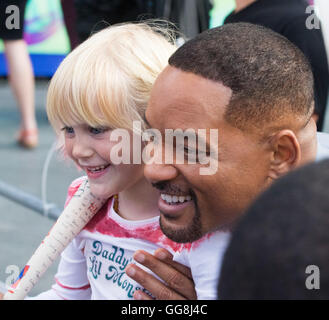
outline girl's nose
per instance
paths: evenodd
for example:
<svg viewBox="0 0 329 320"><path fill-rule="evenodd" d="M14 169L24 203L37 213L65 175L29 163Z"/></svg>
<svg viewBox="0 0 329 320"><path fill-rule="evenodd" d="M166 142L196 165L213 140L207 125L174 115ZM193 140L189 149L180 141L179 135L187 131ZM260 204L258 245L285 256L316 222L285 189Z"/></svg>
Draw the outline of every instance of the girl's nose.
<svg viewBox="0 0 329 320"><path fill-rule="evenodd" d="M72 154L74 157L75 158L88 158L92 156L93 155L93 151L92 147L85 142L84 143L83 139L78 139L76 138L73 144L72 150Z"/></svg>

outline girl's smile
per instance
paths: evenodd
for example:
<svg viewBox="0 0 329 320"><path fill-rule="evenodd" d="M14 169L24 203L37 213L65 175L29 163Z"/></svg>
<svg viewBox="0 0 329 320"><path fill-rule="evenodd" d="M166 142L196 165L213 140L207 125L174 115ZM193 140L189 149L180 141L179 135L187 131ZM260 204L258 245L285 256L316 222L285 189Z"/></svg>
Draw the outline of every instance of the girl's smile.
<svg viewBox="0 0 329 320"><path fill-rule="evenodd" d="M109 171L111 165L109 164L105 165L92 167L90 166L86 167L82 167L83 169L86 173L89 179L97 179L101 177Z"/></svg>
<svg viewBox="0 0 329 320"><path fill-rule="evenodd" d="M118 141L111 141L111 136L112 130L108 128L95 128L83 123L71 126L66 126L63 128L65 141L65 150L67 154L88 176L91 190L95 196L110 198L112 196L130 188L137 184L136 186L138 189L138 182L144 180L142 165L124 164L114 164L111 160L111 151ZM130 150L131 155L134 150Z"/></svg>

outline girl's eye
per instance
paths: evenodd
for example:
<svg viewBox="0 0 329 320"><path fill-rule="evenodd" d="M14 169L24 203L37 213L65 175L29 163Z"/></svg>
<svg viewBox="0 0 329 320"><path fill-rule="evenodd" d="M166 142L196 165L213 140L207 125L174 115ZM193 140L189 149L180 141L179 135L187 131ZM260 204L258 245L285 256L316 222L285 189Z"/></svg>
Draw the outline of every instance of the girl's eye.
<svg viewBox="0 0 329 320"><path fill-rule="evenodd" d="M103 128L99 128L89 127L89 132L96 135L99 134L103 133L109 129Z"/></svg>
<svg viewBox="0 0 329 320"><path fill-rule="evenodd" d="M61 129L61 130L65 132L65 133L70 135L74 134L74 130L73 127L66 126Z"/></svg>

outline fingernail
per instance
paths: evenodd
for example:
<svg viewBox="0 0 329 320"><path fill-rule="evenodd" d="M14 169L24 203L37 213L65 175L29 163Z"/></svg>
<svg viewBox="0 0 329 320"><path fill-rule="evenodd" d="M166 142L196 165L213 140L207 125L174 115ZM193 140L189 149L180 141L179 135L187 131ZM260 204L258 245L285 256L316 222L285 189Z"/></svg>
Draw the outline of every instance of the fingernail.
<svg viewBox="0 0 329 320"><path fill-rule="evenodd" d="M128 266L126 270L126 273L129 277L133 277L134 276L136 272L133 266Z"/></svg>
<svg viewBox="0 0 329 320"><path fill-rule="evenodd" d="M161 251L160 252L156 252L155 255L158 259L163 260L165 260L167 258L167 254L165 252Z"/></svg>
<svg viewBox="0 0 329 320"><path fill-rule="evenodd" d="M134 299L137 300L142 300L142 296L137 290L134 295Z"/></svg>
<svg viewBox="0 0 329 320"><path fill-rule="evenodd" d="M138 253L134 255L134 260L135 260L140 263L143 263L145 260L145 255L141 253Z"/></svg>

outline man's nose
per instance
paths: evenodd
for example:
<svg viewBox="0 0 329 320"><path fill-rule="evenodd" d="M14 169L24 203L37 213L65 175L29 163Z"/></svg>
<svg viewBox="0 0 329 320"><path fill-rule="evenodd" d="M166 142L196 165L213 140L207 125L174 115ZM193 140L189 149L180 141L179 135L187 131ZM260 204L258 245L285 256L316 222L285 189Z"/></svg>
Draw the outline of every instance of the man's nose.
<svg viewBox="0 0 329 320"><path fill-rule="evenodd" d="M162 181L169 181L174 179L177 177L178 173L177 169L175 167L171 165L161 164L151 163L153 164L145 164L144 169L144 174L147 180L151 183L156 183Z"/></svg>
<svg viewBox="0 0 329 320"><path fill-rule="evenodd" d="M79 138L75 138L75 140L73 144L72 153L72 154L74 157L75 158L88 158L92 156L93 152L93 150L87 142L88 141L84 141L84 139Z"/></svg>

